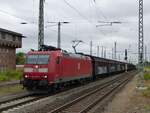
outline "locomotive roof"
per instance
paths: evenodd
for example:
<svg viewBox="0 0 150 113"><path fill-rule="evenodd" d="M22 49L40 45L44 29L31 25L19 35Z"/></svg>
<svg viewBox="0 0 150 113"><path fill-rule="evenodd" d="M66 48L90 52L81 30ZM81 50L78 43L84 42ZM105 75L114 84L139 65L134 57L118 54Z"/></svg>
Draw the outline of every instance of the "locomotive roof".
<svg viewBox="0 0 150 113"><path fill-rule="evenodd" d="M80 59L84 58L88 57L87 56L79 54L71 53L66 52L68 51L61 50L47 51L37 51L31 50L33 51L29 51L27 54L31 55L34 54L42 54L40 55L45 54L57 53L57 52L61 54L66 57L78 58L82 58Z"/></svg>
<svg viewBox="0 0 150 113"><path fill-rule="evenodd" d="M52 51L29 51L28 54L51 54Z"/></svg>

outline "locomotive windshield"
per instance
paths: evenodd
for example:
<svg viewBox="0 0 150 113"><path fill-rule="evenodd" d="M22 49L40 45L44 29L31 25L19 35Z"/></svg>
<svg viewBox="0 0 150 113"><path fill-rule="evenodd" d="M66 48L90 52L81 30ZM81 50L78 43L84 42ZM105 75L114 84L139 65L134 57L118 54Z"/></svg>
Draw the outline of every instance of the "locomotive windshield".
<svg viewBox="0 0 150 113"><path fill-rule="evenodd" d="M48 64L49 56L50 55L28 55L26 58L26 64Z"/></svg>

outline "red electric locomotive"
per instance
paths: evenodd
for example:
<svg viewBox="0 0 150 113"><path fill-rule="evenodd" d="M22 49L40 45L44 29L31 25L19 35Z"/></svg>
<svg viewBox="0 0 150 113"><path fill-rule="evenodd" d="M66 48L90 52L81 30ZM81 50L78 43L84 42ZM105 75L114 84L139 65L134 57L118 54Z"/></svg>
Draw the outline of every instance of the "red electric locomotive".
<svg viewBox="0 0 150 113"><path fill-rule="evenodd" d="M90 79L94 80L99 77L102 77L102 75L110 75L127 71L135 69L135 66L132 64L130 64L123 62L107 59L102 58L83 54L80 53L76 54L69 53L60 49L54 47L48 46L42 46L41 50L39 51L31 51L27 53L26 58L26 62L24 66L24 75L23 86L27 88L29 90L35 91L40 90L48 91L49 89L51 90L59 88L67 83L68 84L75 83L83 80Z"/></svg>
<svg viewBox="0 0 150 113"><path fill-rule="evenodd" d="M44 51L43 50L39 51L31 51L27 53L26 58L26 62L24 68L24 75L23 86L27 88L28 90L41 89L39 90L44 89L50 88L53 86L57 86L61 84L62 83L67 83L67 82L80 80L86 78L92 78L92 62L90 57L76 54L68 53L65 51L51 47L52 48L48 47L48 50Z"/></svg>

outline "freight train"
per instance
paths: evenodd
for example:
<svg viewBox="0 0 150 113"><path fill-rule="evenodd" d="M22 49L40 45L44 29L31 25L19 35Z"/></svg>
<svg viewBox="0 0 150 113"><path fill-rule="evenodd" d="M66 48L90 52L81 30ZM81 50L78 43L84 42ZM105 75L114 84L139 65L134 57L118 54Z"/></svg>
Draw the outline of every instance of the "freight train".
<svg viewBox="0 0 150 113"><path fill-rule="evenodd" d="M82 54L84 53L76 53L78 54L69 53L66 51L50 46L42 46L41 50L39 51L35 51L33 50L27 53L26 58L26 62L24 66L23 82L22 82L24 87L31 91L36 90L47 90L61 87L62 85L80 82L80 81L95 80L100 77L104 75L107 76L111 75L115 73L119 73L135 69L135 65L127 63L108 59L93 56Z"/></svg>

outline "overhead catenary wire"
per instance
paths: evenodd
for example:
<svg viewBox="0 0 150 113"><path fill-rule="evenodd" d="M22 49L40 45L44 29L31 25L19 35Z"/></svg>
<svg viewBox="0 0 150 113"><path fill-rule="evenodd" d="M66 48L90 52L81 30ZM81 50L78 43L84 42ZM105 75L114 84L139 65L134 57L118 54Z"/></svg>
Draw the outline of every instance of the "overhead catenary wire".
<svg viewBox="0 0 150 113"><path fill-rule="evenodd" d="M74 10L84 19L88 21L88 23L93 24L88 18L83 15L81 15L83 14L79 12L81 11L79 11L73 6L68 2L65 0L63 0L68 6ZM102 34L105 35L105 33L101 31ZM96 30L100 31L97 29L96 29ZM94 26L95 26L95 25L94 24Z"/></svg>
<svg viewBox="0 0 150 113"><path fill-rule="evenodd" d="M81 15L83 14L79 12L81 11L79 11L66 0L63 0L67 5L75 11L77 11L75 12L79 14L77 15L80 15L83 19L87 20L90 24L93 22L89 21L89 19L83 15Z"/></svg>
<svg viewBox="0 0 150 113"><path fill-rule="evenodd" d="M33 0L33 22L34 24L35 14L35 0Z"/></svg>
<svg viewBox="0 0 150 113"><path fill-rule="evenodd" d="M96 1L94 0L92 0L93 5L95 5L96 13L99 17L98 11L99 13L100 11L100 13L105 20L109 20L107 18L97 5Z"/></svg>
<svg viewBox="0 0 150 113"><path fill-rule="evenodd" d="M72 9L80 16L90 24L93 24L90 20L81 13L79 12L81 11L79 11L67 1L65 0L63 0L65 4L66 4Z"/></svg>
<svg viewBox="0 0 150 113"><path fill-rule="evenodd" d="M81 15L83 14L79 12L81 11L79 11L66 0L63 0L67 5L75 11L84 19L88 21L88 23L95 25L94 26L96 25L92 23L88 18L83 15ZM107 35L102 31L100 32L104 35ZM97 29L95 29L99 31L101 30ZM106 18L106 17L105 16L105 18Z"/></svg>
<svg viewBox="0 0 150 113"><path fill-rule="evenodd" d="M65 33L62 32L61 34L74 38L75 38L75 37L69 34ZM53 29L49 29L52 31L58 34L58 31ZM54 26L56 26L55 24Z"/></svg>

